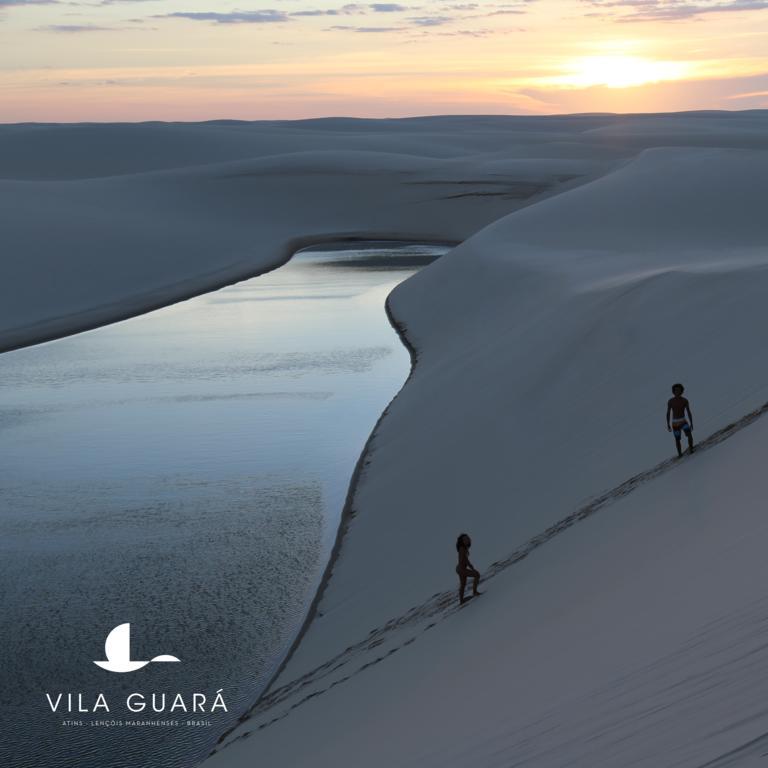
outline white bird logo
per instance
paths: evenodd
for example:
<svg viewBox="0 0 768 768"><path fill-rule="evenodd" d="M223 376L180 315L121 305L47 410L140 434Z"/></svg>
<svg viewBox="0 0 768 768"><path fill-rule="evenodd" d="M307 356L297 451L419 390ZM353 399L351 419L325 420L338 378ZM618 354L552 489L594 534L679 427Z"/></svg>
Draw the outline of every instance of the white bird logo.
<svg viewBox="0 0 768 768"><path fill-rule="evenodd" d="M108 671L122 673L138 670L152 662L179 662L179 659L171 655L163 655L157 656L148 661L131 660L130 651L130 623L125 623L115 627L108 635L105 642L105 654L108 661L93 661L96 665Z"/></svg>

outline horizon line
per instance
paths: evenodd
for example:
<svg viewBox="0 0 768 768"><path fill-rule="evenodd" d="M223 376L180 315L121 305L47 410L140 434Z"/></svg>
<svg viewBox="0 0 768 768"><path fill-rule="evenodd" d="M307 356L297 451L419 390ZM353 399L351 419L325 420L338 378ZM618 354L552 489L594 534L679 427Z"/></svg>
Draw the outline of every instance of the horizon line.
<svg viewBox="0 0 768 768"><path fill-rule="evenodd" d="M600 111L564 113L531 114L509 113L446 113L391 117L366 117L350 115L331 115L303 118L274 118L250 119L221 117L198 120L168 120L156 119L129 121L100 121L94 120L72 121L22 121L10 122L0 121L0 126L54 126L117 125L190 124L238 123L242 124L263 123L300 123L337 120L379 122L421 120L425 119L450 118L541 119L571 117L647 117L666 115L733 115L763 113L768 112L768 108L732 109L711 109L681 110L638 112L622 112Z"/></svg>

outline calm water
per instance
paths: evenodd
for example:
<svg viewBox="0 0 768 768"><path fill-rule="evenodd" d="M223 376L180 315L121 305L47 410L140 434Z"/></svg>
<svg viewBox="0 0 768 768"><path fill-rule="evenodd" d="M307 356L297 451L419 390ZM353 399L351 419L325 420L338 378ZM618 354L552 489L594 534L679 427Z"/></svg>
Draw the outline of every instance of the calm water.
<svg viewBox="0 0 768 768"><path fill-rule="evenodd" d="M254 700L299 628L332 546L353 466L376 419L407 376L410 361L384 316L384 299L396 284L446 249L426 246L303 252L278 271L147 315L81 335L0 356L0 596L4 615L0 631L0 763L18 768L71 765L86 768L190 766L206 755L222 731ZM125 675L104 671L91 662L105 659L104 641L111 628L130 621L132 659L172 654L182 663L155 663ZM209 706L220 688L229 711L194 715L167 711L177 691L191 710L193 691L206 694ZM165 713L127 711L124 700L130 692L169 694ZM79 693L90 710L102 691L111 712L62 712L68 692ZM54 714L44 694L66 696ZM178 721L178 725L127 725L127 721Z"/></svg>

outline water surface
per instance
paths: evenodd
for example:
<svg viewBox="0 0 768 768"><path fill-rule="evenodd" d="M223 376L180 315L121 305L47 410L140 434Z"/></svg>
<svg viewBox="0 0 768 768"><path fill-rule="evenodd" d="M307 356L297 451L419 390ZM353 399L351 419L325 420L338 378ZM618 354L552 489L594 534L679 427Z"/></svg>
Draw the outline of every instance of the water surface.
<svg viewBox="0 0 768 768"><path fill-rule="evenodd" d="M207 754L219 735L254 699L279 662L302 621L328 557L354 465L376 419L407 376L410 360L384 316L384 300L395 285L446 248L390 245L301 252L276 272L105 328L0 356L0 597L2 601L0 688L0 757L5 765L32 767L75 765L81 768L190 766ZM210 699L221 688L229 711L194 717L179 713L127 712L124 699L130 692L205 693ZM175 654L181 664L151 664L132 674L109 673L92 663L103 658L106 633L123 622L131 622L133 659ZM90 709L99 691L105 694L111 713L52 713L44 693L79 692ZM125 725L126 720L179 720L179 725ZM98 719L124 724L93 725Z"/></svg>

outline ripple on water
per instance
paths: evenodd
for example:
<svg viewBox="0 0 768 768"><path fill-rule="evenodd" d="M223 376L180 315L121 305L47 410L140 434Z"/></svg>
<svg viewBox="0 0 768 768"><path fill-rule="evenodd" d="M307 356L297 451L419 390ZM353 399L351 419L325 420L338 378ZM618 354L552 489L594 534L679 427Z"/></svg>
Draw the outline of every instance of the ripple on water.
<svg viewBox="0 0 768 768"><path fill-rule="evenodd" d="M380 248L372 254L356 251L298 254L287 266L259 278L92 332L0 356L0 594L4 614L0 629L0 705L6 715L0 724L0 763L27 768L68 765L76 754L78 768L109 768L150 764L155 768L187 766L206 755L217 739L252 702L296 635L329 556L352 470L374 422L408 375L409 357L385 319L384 302L391 288L414 271L413 265L382 269L387 254ZM104 693L116 703L132 690L212 693L224 689L230 713L213 717L211 727L129 728L64 727L45 702L44 692ZM133 659L173 653L182 664L152 664L130 675L109 674L92 663L103 658L107 631L130 621ZM390 252L395 258L408 255L401 247Z"/></svg>

